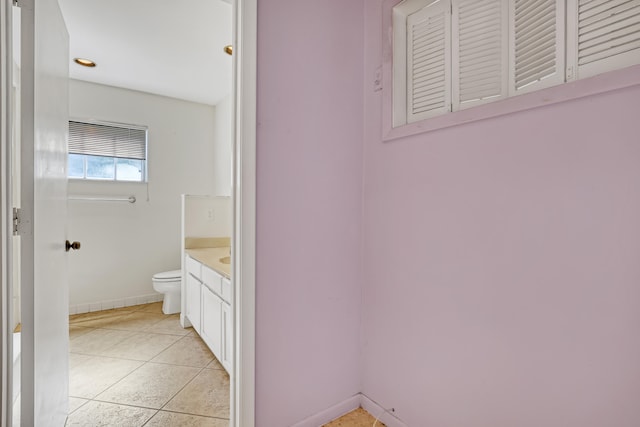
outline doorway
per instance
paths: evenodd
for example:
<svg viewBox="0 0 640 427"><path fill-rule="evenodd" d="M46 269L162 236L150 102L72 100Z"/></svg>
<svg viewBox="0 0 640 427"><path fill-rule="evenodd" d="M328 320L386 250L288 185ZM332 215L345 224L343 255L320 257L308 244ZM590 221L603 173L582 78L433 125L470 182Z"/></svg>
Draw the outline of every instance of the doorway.
<svg viewBox="0 0 640 427"><path fill-rule="evenodd" d="M253 320L253 282L254 250L253 242L255 218L255 174L253 170L255 159L255 146L255 128L255 1L247 1L234 4L234 15L243 28L236 35L236 46L243 46L239 49L244 59L237 62L243 64L235 70L240 77L234 88L242 108L234 108L236 117L234 133L237 143L234 148L235 173L234 177L235 215L238 220L234 228L233 237L236 243L234 247L234 279L243 286L236 286L237 302L240 308L236 313L237 331L236 347L237 373L234 380L232 404L234 409L232 415L235 423L249 426L253 424L252 408L253 404ZM3 319L9 323L6 314L11 313L7 299L3 297ZM2 212L7 213L11 204L4 193L5 208ZM7 128L5 121L3 131L3 137L8 139ZM3 344L7 343L7 333L3 337ZM3 259L7 260L5 247L3 251ZM242 325L246 325L248 333L244 333ZM4 15L3 23L10 18ZM3 385L8 380L3 376ZM8 349L9 345L3 345L3 349ZM4 294L11 296L11 291ZM7 363L6 354L3 361ZM5 242L10 240L6 235ZM7 176L5 171L3 182ZM5 284L11 282L6 279Z"/></svg>

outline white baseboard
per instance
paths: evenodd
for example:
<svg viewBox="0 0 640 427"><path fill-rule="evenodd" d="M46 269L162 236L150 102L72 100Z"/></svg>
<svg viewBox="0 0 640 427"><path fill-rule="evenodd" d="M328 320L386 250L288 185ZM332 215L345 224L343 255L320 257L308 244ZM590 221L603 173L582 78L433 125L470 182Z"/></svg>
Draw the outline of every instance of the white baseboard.
<svg viewBox="0 0 640 427"><path fill-rule="evenodd" d="M293 425L292 427L319 427L339 417L360 407L360 394L357 394L343 401L305 419Z"/></svg>
<svg viewBox="0 0 640 427"><path fill-rule="evenodd" d="M374 417L379 417L379 421L383 423L388 427L409 427L399 419L395 417L391 411L387 411L378 404L363 394L359 393L329 408L311 416L293 425L292 427L319 427L336 419L360 407L364 409Z"/></svg>
<svg viewBox="0 0 640 427"><path fill-rule="evenodd" d="M162 301L163 299L163 294L159 293L124 298L84 304L70 305L69 310L70 315L111 309L120 308Z"/></svg>
<svg viewBox="0 0 640 427"><path fill-rule="evenodd" d="M375 417L379 417L379 420L384 423L388 427L409 427L399 419L394 416L391 410L387 411L385 410L391 408L384 408L363 394L360 394L360 406L368 412Z"/></svg>

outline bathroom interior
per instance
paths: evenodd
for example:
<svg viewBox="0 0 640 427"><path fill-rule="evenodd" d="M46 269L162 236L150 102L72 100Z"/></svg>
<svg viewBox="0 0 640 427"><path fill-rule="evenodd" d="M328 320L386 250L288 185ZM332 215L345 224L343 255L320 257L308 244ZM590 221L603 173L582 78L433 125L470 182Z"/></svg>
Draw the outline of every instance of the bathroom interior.
<svg viewBox="0 0 640 427"><path fill-rule="evenodd" d="M232 57L222 49L231 43L232 4L223 0L190 1L179 5L161 5L138 2L136 8L123 1L84 2L75 0L59 0L69 34L71 57L92 57L98 65L94 69L69 63L69 119L134 125L147 127L146 179L141 182L104 180L70 179L67 225L69 237L81 243L81 250L73 251L68 258L69 290L69 314L73 316L166 301L162 307L164 315L180 313L179 323L187 329L196 321L186 317L186 258L190 250L203 266L201 271L210 270L219 276L214 296L221 299L224 285L224 309L230 314L230 241L232 222L232 140ZM19 405L20 331L20 264L17 255L14 261L14 409ZM14 107L19 108L19 9L14 6ZM20 183L14 174L13 189L15 206L19 206ZM220 350L209 336L201 337L220 360ZM151 17L153 21L144 32L136 27L136 23ZM18 142L14 142L14 169L20 165ZM19 126L14 126L14 141L19 141ZM19 253L19 239L14 237L14 253ZM212 261L207 257L212 251L221 254ZM14 421L19 420L19 410L14 410ZM137 62L131 67L131 57Z"/></svg>

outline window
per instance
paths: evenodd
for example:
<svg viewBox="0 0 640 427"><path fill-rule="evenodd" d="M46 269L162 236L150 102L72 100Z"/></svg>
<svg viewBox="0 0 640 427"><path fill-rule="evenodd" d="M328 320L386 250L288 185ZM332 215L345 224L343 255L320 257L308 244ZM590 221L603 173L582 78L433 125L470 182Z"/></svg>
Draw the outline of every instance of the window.
<svg viewBox="0 0 640 427"><path fill-rule="evenodd" d="M640 2L632 0L405 0L393 7L393 123L395 127L574 80L640 63Z"/></svg>
<svg viewBox="0 0 640 427"><path fill-rule="evenodd" d="M128 125L100 122L91 122L69 121L69 130L68 178L77 179L116 181L130 181L145 182L146 178L147 127Z"/></svg>

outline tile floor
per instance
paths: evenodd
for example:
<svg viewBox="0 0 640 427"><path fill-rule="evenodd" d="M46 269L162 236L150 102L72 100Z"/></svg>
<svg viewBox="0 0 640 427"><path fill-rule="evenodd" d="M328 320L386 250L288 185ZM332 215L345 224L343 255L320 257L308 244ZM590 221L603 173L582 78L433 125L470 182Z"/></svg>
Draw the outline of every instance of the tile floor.
<svg viewBox="0 0 640 427"><path fill-rule="evenodd" d="M138 306L74 315L70 317L70 382L69 386L70 410L66 426L166 426L229 427L229 376L206 346L192 329L182 329L179 324L179 315L163 315L160 302Z"/></svg>
<svg viewBox="0 0 640 427"><path fill-rule="evenodd" d="M70 378L69 388L70 410L66 426L104 426L133 427L142 426L229 427L229 376L192 328L184 329L179 326L179 315L163 315L161 308L162 302L70 316L70 352L69 356ZM325 427L371 427L376 420L361 408L325 425Z"/></svg>
<svg viewBox="0 0 640 427"><path fill-rule="evenodd" d="M361 408L359 408L329 423L324 425L323 427L371 427L375 424L376 427L385 427L385 424L378 421L377 424L374 417L369 413Z"/></svg>

